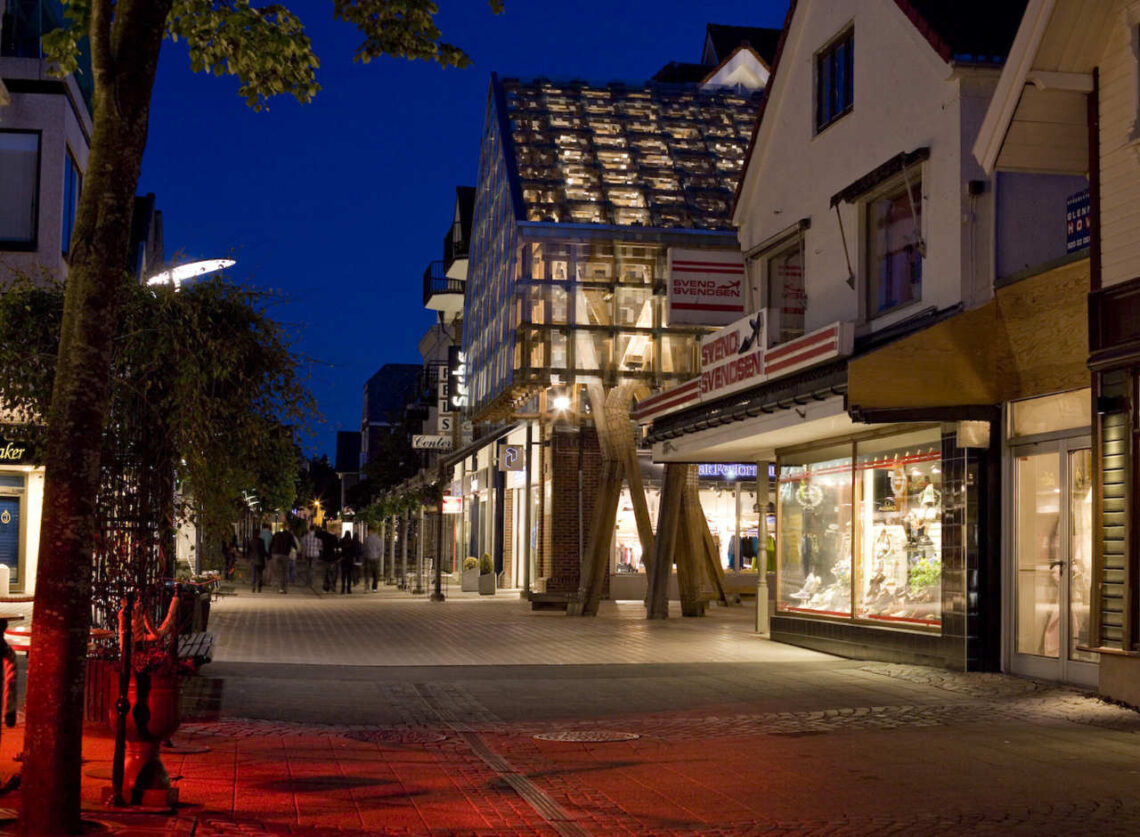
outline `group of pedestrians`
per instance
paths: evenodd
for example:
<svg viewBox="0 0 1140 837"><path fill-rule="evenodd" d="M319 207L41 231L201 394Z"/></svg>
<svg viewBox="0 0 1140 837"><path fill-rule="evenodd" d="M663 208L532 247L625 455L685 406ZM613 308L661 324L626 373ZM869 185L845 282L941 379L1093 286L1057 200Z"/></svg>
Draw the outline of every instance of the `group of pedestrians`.
<svg viewBox="0 0 1140 837"><path fill-rule="evenodd" d="M383 540L373 531L362 542L358 534L346 532L340 539L326 530L310 524L308 530L299 540L286 527L273 534L267 522L259 534L251 539L247 551L250 562L252 591L261 592L268 573L278 586L278 593L285 594L290 583L296 583L299 565L309 587L320 581L324 592L335 592L339 588L341 594L351 594L353 586L362 583L365 589L377 590L379 585L380 563L383 552Z"/></svg>

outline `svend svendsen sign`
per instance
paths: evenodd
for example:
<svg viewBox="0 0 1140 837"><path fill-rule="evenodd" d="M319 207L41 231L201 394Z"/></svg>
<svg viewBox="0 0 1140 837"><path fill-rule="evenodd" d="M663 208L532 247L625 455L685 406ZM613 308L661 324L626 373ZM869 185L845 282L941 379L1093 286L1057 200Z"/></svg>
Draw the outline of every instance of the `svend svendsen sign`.
<svg viewBox="0 0 1140 837"><path fill-rule="evenodd" d="M714 399L836 358L850 355L853 347L853 322L837 322L804 336L768 349L765 311L761 311L743 318L703 338L700 345L701 372L699 378L699 397L702 401Z"/></svg>
<svg viewBox="0 0 1140 837"><path fill-rule="evenodd" d="M727 251L670 248L668 255L668 293L669 323L675 324L718 326L730 323L745 312L744 280L745 269L741 253L735 250Z"/></svg>

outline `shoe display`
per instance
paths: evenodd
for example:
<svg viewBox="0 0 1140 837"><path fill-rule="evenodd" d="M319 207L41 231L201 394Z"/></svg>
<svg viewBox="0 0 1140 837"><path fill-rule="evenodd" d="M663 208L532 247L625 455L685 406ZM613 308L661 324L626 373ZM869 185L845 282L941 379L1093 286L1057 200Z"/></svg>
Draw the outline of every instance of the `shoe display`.
<svg viewBox="0 0 1140 837"><path fill-rule="evenodd" d="M810 573L807 578L802 588L797 592L790 594L790 598L802 600L810 599L818 589L821 583L821 578L813 573Z"/></svg>

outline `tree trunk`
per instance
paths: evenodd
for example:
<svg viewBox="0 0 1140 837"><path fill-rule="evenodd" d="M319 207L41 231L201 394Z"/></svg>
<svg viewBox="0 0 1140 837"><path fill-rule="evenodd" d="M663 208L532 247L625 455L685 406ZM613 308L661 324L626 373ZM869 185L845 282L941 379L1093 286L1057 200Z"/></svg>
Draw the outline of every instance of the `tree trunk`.
<svg viewBox="0 0 1140 837"><path fill-rule="evenodd" d="M79 834L84 667L90 620L90 586L102 433L108 406L112 340L126 274L132 209L146 137L150 98L170 0L122 0L114 5L114 20L108 0L92 2L91 35L95 90L93 135L72 244L60 346L48 428L44 505L27 689L22 828L27 835Z"/></svg>

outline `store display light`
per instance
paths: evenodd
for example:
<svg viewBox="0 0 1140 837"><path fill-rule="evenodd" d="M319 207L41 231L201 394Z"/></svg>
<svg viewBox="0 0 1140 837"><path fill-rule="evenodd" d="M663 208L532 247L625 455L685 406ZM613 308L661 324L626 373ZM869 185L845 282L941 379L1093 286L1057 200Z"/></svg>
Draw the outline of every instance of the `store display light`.
<svg viewBox="0 0 1140 837"><path fill-rule="evenodd" d="M553 398L552 403L555 410L565 410L569 409L571 402L570 398L566 395L562 394L563 395L558 395Z"/></svg>

